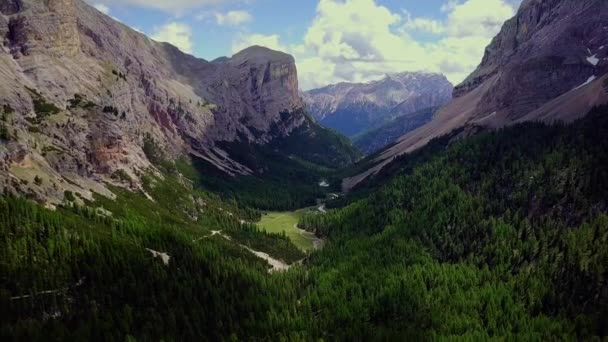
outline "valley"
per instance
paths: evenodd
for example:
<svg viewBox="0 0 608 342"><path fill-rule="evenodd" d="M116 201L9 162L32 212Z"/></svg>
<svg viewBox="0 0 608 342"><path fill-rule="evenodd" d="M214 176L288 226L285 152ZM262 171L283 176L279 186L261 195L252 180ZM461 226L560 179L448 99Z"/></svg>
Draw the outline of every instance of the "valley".
<svg viewBox="0 0 608 342"><path fill-rule="evenodd" d="M324 240L314 235L314 233L298 228L299 220L304 214L313 212L322 213L316 208L306 208L291 212L270 212L262 214L262 219L256 224L263 230L270 233L283 233L299 248L306 252L310 252L321 248L324 244Z"/></svg>
<svg viewBox="0 0 608 342"><path fill-rule="evenodd" d="M524 0L520 3L497 1L510 18L506 22L493 11L478 27L470 24L470 0L436 5L446 21L415 20L402 8L397 16L382 6L375 23L345 8L355 3L372 13L378 0L319 1L316 15L345 15L338 21L314 19L312 25L335 24L332 30L310 30L303 44L313 44L321 31L324 46L283 44L284 36L251 36L298 55L313 50L313 62L244 40L257 16L244 11L255 4L207 4L165 13L180 40L180 47L158 40L168 32L148 35L114 18L136 8L137 18L155 18L171 4L140 11L141 2L91 4L81 0L0 0L0 219L0 341L487 341L601 341L608 338L608 2L602 0ZM420 39L406 30L431 30L425 34L466 35L475 29L497 27L478 67L460 70L455 47L449 45L450 59L437 64L441 72L395 70L409 61L386 58L365 33L370 30ZM200 30L223 41L231 31L247 46L233 42L231 56L205 60L188 43ZM454 15L467 14L466 31L452 29ZM453 86L454 72L471 74ZM361 21L353 34L343 22ZM186 17L196 21L197 31L184 24ZM389 22L394 31L384 32L380 22ZM298 12L275 17L293 20ZM491 1L475 2L481 11ZM416 58L418 43L406 59ZM223 6L239 9L222 14ZM290 25L280 28L295 34Z"/></svg>

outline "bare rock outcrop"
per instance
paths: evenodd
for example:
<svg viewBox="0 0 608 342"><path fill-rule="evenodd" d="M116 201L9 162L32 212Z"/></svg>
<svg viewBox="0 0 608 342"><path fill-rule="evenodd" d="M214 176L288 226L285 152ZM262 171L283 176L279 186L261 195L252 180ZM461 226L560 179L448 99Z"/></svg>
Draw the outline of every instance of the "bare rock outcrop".
<svg viewBox="0 0 608 342"><path fill-rule="evenodd" d="M500 32L486 49L485 54L478 68L463 82L454 88L454 99L437 113L431 122L401 137L398 144L388 149L375 160L375 165L365 172L344 181L344 188L349 189L381 169L395 157L421 147L434 138L466 125L494 128L530 120L539 120L547 122L562 121L571 121L585 115L593 106L608 103L607 79L608 65L608 2L604 0L525 0L521 5L517 15L506 22Z"/></svg>
<svg viewBox="0 0 608 342"><path fill-rule="evenodd" d="M186 153L196 153L207 158L221 169L237 173L247 173L247 168L232 160L214 145L219 141L245 140L252 143L266 143L279 136L285 136L302 123L302 116L291 117L289 113L303 107L298 93L297 72L293 56L259 47L249 48L231 57L211 62L191 56L166 43L159 43L101 13L81 0L0 0L0 87L0 112L4 134L0 148L0 179L8 189L15 189L12 179L44 198L54 201L62 200L64 190L75 191L80 189L85 197L92 187L103 193L103 181L111 181L109 176L120 169L136 180L152 166L143 149L146 139L151 140L170 160Z"/></svg>

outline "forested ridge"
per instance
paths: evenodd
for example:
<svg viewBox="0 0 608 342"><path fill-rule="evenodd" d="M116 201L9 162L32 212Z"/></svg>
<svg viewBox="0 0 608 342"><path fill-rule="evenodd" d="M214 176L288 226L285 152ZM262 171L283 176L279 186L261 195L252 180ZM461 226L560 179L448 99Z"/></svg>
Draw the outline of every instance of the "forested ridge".
<svg viewBox="0 0 608 342"><path fill-rule="evenodd" d="M330 268L330 261L348 254L353 266L334 276L351 285L348 290L383 300L364 303L365 313L358 313L361 322L378 319L373 310L380 310L379 327L392 336L401 329L407 333L421 327L432 336L509 337L532 339L605 337L608 333L608 287L606 283L608 263L608 136L608 107L596 108L585 118L571 125L528 123L454 142L447 148L439 148L445 141L434 142L425 149L436 151L431 157L424 151L397 159L392 167L403 171L367 198L324 216L309 216L303 220L302 226L319 229L331 238L332 247L314 257L314 263ZM411 158L422 162L412 164Z"/></svg>
<svg viewBox="0 0 608 342"><path fill-rule="evenodd" d="M245 221L257 221L260 212L202 191L186 188L174 177L152 178L146 189L157 202L117 188L118 201L101 198L82 206L67 205L54 212L24 200L6 195L0 201L0 294L1 340L329 340L385 340L484 339L495 338L524 340L595 339L608 336L608 135L608 108L602 106L572 125L527 123L462 139L440 138L418 152L395 160L380 182L340 209L304 217L299 225L329 239L324 249L306 257L283 236L262 233ZM238 245L249 245L286 261L303 261L286 272L268 274L268 265ZM146 248L171 255L167 266ZM236 242L218 235L208 237L212 230L222 230ZM107 209L113 216L102 215Z"/></svg>

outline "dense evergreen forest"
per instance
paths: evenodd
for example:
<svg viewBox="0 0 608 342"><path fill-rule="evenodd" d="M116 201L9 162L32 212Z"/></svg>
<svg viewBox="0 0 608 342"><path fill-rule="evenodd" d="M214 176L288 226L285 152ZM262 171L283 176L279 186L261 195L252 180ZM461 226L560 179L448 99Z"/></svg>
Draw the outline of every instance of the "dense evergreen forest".
<svg viewBox="0 0 608 342"><path fill-rule="evenodd" d="M411 340L499 338L513 340L597 339L608 336L608 108L602 107L572 125L527 123L462 139L440 138L416 153L396 159L379 179L327 214L306 215L299 225L327 238L326 248L306 256L283 235L261 233L251 222L259 219L259 212L240 201L189 187L176 172L195 178L196 173L188 163L166 168L164 179L151 175L145 187L156 202L149 201L142 195L113 188L119 198L115 201L100 197L79 206L69 202L54 212L7 194L0 201L0 337L3 341L26 340L148 341L211 340ZM265 252L292 265L289 271L269 273L267 264L242 246ZM165 253L171 258L166 263L149 250ZM272 194L261 193L259 197L271 203ZM204 188L204 181L192 179Z"/></svg>

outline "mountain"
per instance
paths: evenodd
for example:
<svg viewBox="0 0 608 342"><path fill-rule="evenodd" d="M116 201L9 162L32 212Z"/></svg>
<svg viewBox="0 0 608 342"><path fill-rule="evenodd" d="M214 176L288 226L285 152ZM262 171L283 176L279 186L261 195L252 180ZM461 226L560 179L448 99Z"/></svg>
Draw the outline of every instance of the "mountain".
<svg viewBox="0 0 608 342"><path fill-rule="evenodd" d="M259 172L221 148L221 143L265 145L288 137L294 131L311 131L305 127L315 125L307 120L298 91L297 70L292 56L257 46L248 48L229 58L222 58L211 62L188 55L169 44L156 42L101 13L81 0L5 0L0 3L0 36L4 37L0 52L0 98L3 140L0 150L0 178L8 189L31 194L35 198L57 202L63 199L65 191L77 192L91 199L91 190L108 195L106 182L117 183L110 176L118 172L132 179L131 187L140 187L142 176L162 161L190 155L212 165L227 176L255 175ZM326 157L341 167L356 159L353 147L341 145L329 150L336 155ZM324 145L332 142L316 142Z"/></svg>
<svg viewBox="0 0 608 342"><path fill-rule="evenodd" d="M353 142L354 146L366 155L371 155L383 149L387 146L393 144L398 138L411 131L431 121L434 114L438 109L436 106L432 108L428 108L412 113L396 117L388 122L379 127L372 129L354 137Z"/></svg>
<svg viewBox="0 0 608 342"><path fill-rule="evenodd" d="M608 333L608 105L596 106L588 112L574 112L593 98L598 84L593 80L540 106L533 115L559 117L559 111L570 110L569 123L532 122L530 117L512 118L513 123L491 125L491 120L462 124L409 153L400 154L353 192L338 194L342 174L363 172L376 156L344 169L334 169L359 157L347 138L317 124L298 99L294 62L288 55L257 47L210 62L185 55L168 45L155 43L80 3L69 0L0 0L0 20L5 23L0 66L0 151L2 156L0 210L0 341L190 341L604 341ZM454 104L462 105L494 83L462 92L436 115L426 110L394 119L394 124L432 116L430 126ZM597 55L587 62L601 65Z"/></svg>
<svg viewBox="0 0 608 342"><path fill-rule="evenodd" d="M478 68L454 89L454 99L437 113L431 122L401 137L399 143L384 151L365 172L344 181L344 188L351 188L367 177L376 173L395 157L419 148L433 139L462 126L472 126L484 128L495 128L526 121L572 121L587 113L591 107L608 102L608 3L602 0L526 0L521 5L515 17L505 22L501 30L486 49L484 56Z"/></svg>
<svg viewBox="0 0 608 342"><path fill-rule="evenodd" d="M406 72L389 75L380 80L367 83L342 83L308 91L303 93L303 98L312 116L323 125L334 129L343 134L352 137L379 126L397 117L414 113L422 109L440 106L446 103L451 99L452 85L443 75L431 73L415 72Z"/></svg>
<svg viewBox="0 0 608 342"><path fill-rule="evenodd" d="M299 226L324 237L327 246L309 255L296 248L285 234L260 233L257 227L242 221L259 220L260 214L192 192L176 178L157 179L149 194L157 200L149 201L140 193L118 191L116 201L101 197L84 207L61 206L53 212L21 198L0 196L0 333L5 341L109 340L124 341L270 340L275 341L425 341L429 340L600 341L608 335L608 292L606 286L608 271L608 106L570 125L521 124L498 131L488 131L449 145L449 139L441 139L395 161L400 173L383 181L377 189L344 207L326 212L297 211ZM297 232L297 239L313 233Z"/></svg>

